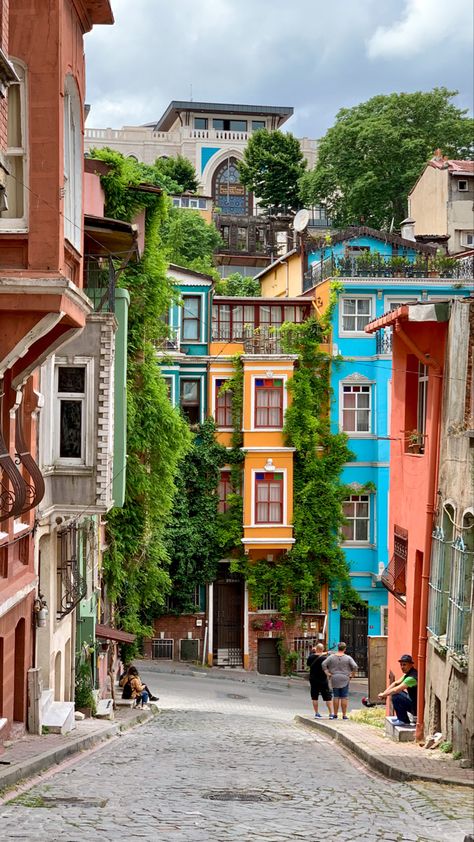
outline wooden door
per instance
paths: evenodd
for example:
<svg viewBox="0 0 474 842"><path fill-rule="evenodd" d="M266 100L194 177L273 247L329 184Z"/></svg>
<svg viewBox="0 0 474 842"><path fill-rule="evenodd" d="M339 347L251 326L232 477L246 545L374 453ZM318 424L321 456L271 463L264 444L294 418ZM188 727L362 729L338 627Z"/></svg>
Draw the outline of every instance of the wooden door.
<svg viewBox="0 0 474 842"><path fill-rule="evenodd" d="M278 651L278 639L258 639L258 651L257 668L259 673L267 675L281 675L281 662L280 655Z"/></svg>
<svg viewBox="0 0 474 842"><path fill-rule="evenodd" d="M214 662L219 666L242 666L243 642L243 583L241 578L231 575L218 579L214 585Z"/></svg>

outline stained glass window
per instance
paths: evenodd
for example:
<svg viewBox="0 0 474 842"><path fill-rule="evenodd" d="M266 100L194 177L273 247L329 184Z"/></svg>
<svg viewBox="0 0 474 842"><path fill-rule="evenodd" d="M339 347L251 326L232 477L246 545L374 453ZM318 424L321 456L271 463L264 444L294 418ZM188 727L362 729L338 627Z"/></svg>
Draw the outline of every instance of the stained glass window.
<svg viewBox="0 0 474 842"><path fill-rule="evenodd" d="M249 211L248 208L248 195L244 186L240 181L240 177L235 159L230 159L223 163L216 173L215 178L214 199L217 206L220 207L223 213L238 215L247 215Z"/></svg>

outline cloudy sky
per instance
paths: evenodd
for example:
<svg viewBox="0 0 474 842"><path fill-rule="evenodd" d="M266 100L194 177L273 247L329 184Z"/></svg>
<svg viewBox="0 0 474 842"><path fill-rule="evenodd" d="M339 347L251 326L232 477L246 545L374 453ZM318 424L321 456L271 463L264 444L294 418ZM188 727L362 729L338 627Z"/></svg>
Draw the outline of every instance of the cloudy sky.
<svg viewBox="0 0 474 842"><path fill-rule="evenodd" d="M442 85L459 91L458 105L472 109L473 51L473 0L291 0L131 0L111 0L116 22L113 27L97 26L86 38L88 81L87 100L92 106L88 127L119 127L157 120L172 99L294 106L295 114L287 126L297 136L320 137L332 123L339 108L353 105L381 92L425 90Z"/></svg>

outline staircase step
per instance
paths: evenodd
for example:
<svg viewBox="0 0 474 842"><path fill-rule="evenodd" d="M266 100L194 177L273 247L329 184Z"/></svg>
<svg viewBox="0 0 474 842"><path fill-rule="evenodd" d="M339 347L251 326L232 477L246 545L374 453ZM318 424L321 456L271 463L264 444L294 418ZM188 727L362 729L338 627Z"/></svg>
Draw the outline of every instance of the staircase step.
<svg viewBox="0 0 474 842"><path fill-rule="evenodd" d="M42 691L40 699L40 709L43 717L50 706L54 701L54 691L51 689L47 689Z"/></svg>
<svg viewBox="0 0 474 842"><path fill-rule="evenodd" d="M405 726L397 726L392 723L397 718L388 716L385 720L385 732L387 736L394 741L403 742L415 741L416 729L415 727L409 725Z"/></svg>
<svg viewBox="0 0 474 842"><path fill-rule="evenodd" d="M54 733L65 734L74 729L76 726L74 713L75 713L74 702L65 702L53 701L49 706L43 716L43 728L47 728L49 732Z"/></svg>
<svg viewBox="0 0 474 842"><path fill-rule="evenodd" d="M97 706L95 717L99 718L114 719L113 699L102 699L98 701Z"/></svg>

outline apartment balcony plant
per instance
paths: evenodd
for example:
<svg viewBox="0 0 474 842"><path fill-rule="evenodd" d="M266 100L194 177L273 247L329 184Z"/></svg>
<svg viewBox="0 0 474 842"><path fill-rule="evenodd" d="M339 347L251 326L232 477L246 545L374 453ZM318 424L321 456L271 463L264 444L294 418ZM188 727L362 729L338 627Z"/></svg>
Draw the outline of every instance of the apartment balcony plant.
<svg viewBox="0 0 474 842"><path fill-rule="evenodd" d="M424 451L424 446L425 434L421 433L418 429L414 429L406 432L405 431L406 441L408 451L414 454L422 454Z"/></svg>

